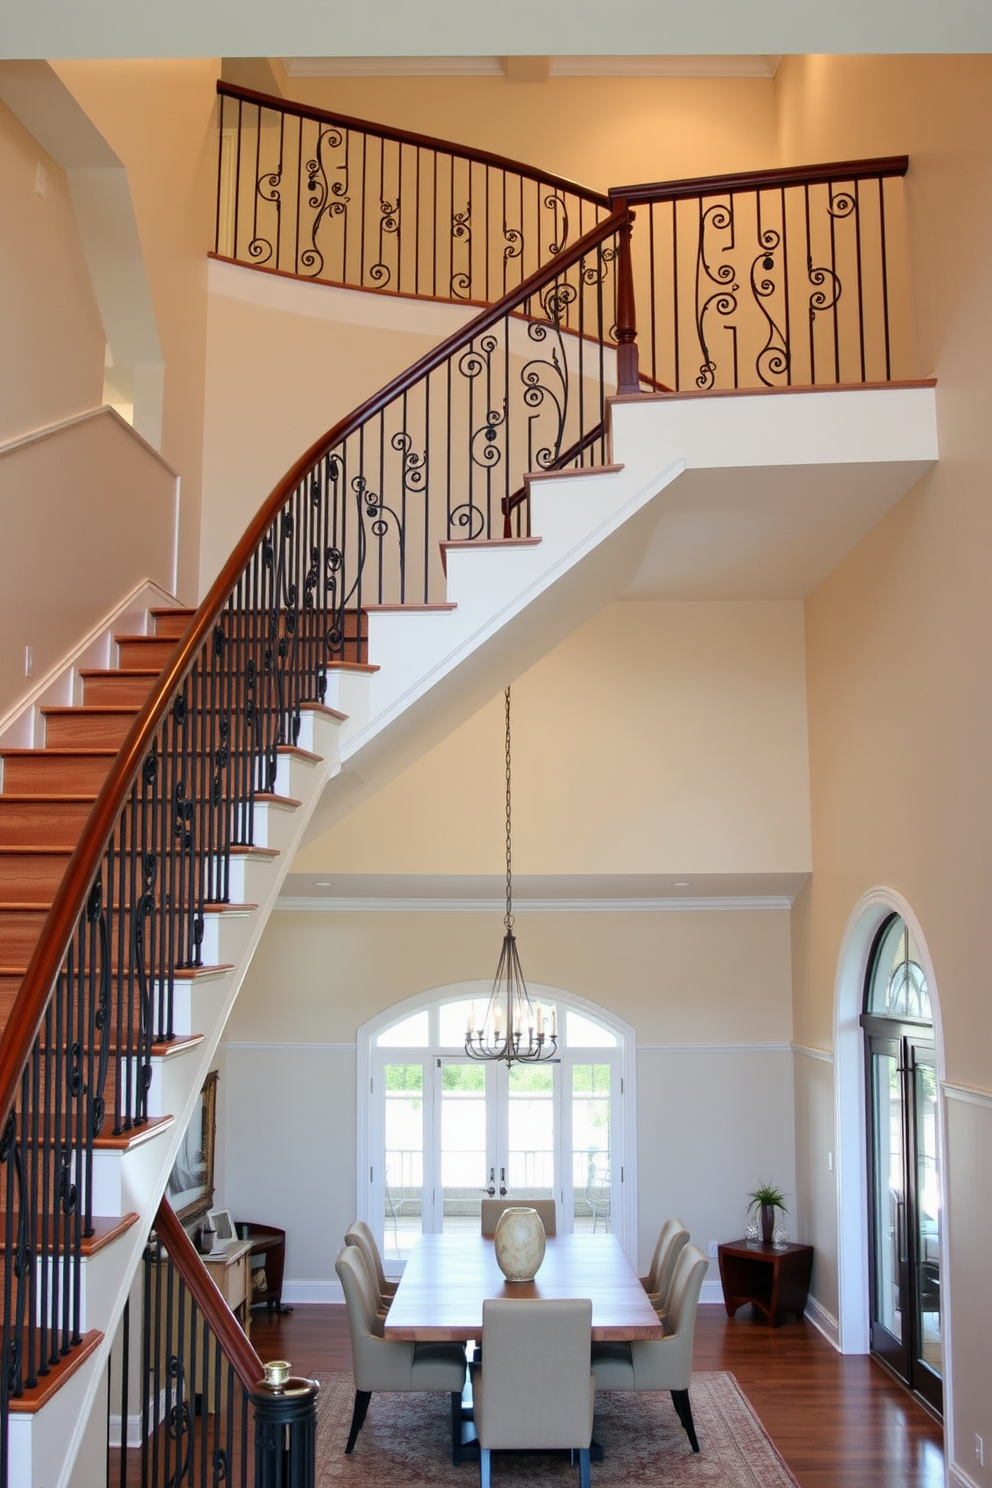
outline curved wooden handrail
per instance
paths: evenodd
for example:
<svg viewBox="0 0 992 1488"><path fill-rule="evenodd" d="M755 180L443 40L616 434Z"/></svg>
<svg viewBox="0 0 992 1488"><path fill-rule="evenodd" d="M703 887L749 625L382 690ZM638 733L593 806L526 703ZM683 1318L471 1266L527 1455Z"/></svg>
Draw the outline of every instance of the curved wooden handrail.
<svg viewBox="0 0 992 1488"><path fill-rule="evenodd" d="M219 1344L223 1354L234 1370L246 1391L251 1392L263 1381L263 1366L249 1340L224 1302L167 1199L163 1195L156 1215L155 1228L183 1281Z"/></svg>
<svg viewBox="0 0 992 1488"><path fill-rule="evenodd" d="M908 157L903 155L856 161L825 163L688 179L671 182L644 183L610 188L609 197L614 202L625 200L631 204L681 200L718 194L731 194L802 185L904 176L908 168Z"/></svg>
<svg viewBox="0 0 992 1488"><path fill-rule="evenodd" d="M338 113L218 81L217 94L300 117L335 125L409 145L428 149L471 162L489 166L567 191L594 205L611 210L610 196L592 190L572 180L542 171L537 168L492 152Z"/></svg>
<svg viewBox="0 0 992 1488"><path fill-rule="evenodd" d="M0 1040L0 1123L13 1105L21 1073L26 1064L72 936L117 821L143 761L175 693L192 668L236 584L271 523L306 473L345 437L511 311L518 304L532 296L611 235L628 219L625 207L613 213L462 328L445 339L338 422L297 460L260 508L205 597L129 731L95 803L56 894Z"/></svg>

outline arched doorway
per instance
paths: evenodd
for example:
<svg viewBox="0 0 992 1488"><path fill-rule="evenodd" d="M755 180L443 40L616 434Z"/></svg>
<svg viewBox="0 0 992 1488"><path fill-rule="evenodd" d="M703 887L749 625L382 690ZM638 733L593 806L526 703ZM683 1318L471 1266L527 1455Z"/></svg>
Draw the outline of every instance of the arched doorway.
<svg viewBox="0 0 992 1488"><path fill-rule="evenodd" d="M470 982L438 989L404 1001L371 1020L359 1030L358 1192L360 1213L372 1227L392 1268L402 1267L418 1234L478 1228L481 1199L488 1191L524 1202L542 1196L556 1199L560 1232L614 1232L622 1244L636 1233L633 1139L633 1030L607 1010L555 988L531 986L531 994L557 1026L558 1058L545 1064L475 1062L464 1055L465 1034L473 1006L489 998L490 983Z"/></svg>
<svg viewBox="0 0 992 1488"><path fill-rule="evenodd" d="M839 964L835 1024L836 1093L839 1166L838 1205L839 1317L840 1346L844 1352L873 1352L939 1411L947 1382L943 1379L942 1314L946 1309L945 1245L940 1223L946 1187L943 1158L942 1049L937 989L924 935L908 903L891 889L877 889L864 896L851 916Z"/></svg>

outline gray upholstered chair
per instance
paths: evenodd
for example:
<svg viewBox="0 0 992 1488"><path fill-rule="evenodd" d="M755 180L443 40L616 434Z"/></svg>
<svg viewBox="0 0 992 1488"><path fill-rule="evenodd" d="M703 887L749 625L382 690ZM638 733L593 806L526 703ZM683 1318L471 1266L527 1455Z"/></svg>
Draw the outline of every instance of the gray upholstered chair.
<svg viewBox="0 0 992 1488"><path fill-rule="evenodd" d="M380 1253L371 1230L365 1222L356 1219L349 1227L345 1234L345 1244L357 1247L362 1251L373 1279L378 1295L378 1311L384 1314L387 1310L399 1283L386 1279Z"/></svg>
<svg viewBox="0 0 992 1488"><path fill-rule="evenodd" d="M580 1488L589 1488L595 1387L590 1368L592 1302L587 1299L520 1300L490 1299L483 1302L483 1361L471 1365L475 1424L480 1447L480 1486L490 1488L491 1450L564 1449L579 1453Z"/></svg>
<svg viewBox="0 0 992 1488"><path fill-rule="evenodd" d="M554 1198L544 1199L483 1198L481 1202L481 1234L490 1237L494 1235L497 1223L504 1210L511 1207L526 1207L536 1209L540 1216L547 1236L556 1236L556 1206Z"/></svg>
<svg viewBox="0 0 992 1488"><path fill-rule="evenodd" d="M592 1367L597 1390L670 1391L678 1417L686 1432L693 1452L699 1452L689 1398L694 1327L699 1293L708 1264L707 1259L697 1247L690 1244L683 1247L678 1257L669 1295L668 1333L661 1340L646 1340L627 1343L595 1343L592 1348Z"/></svg>
<svg viewBox="0 0 992 1488"><path fill-rule="evenodd" d="M667 1318L668 1308L668 1296L678 1257L690 1238L690 1233L680 1220L669 1217L662 1226L647 1276L640 1278L642 1284L656 1310L662 1318Z"/></svg>
<svg viewBox="0 0 992 1488"><path fill-rule="evenodd" d="M359 1246L344 1246L335 1264L344 1292L350 1328L355 1399L351 1425L345 1452L351 1454L365 1418L372 1392L447 1392L451 1399L453 1461L461 1461L461 1396L465 1375L464 1346L456 1343L418 1343L388 1340L383 1335L383 1321L377 1310L375 1284Z"/></svg>

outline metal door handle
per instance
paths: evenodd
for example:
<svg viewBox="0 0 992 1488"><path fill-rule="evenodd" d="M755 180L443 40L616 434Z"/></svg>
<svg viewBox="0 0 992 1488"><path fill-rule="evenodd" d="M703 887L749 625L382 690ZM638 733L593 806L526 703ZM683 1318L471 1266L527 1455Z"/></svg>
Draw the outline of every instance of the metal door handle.
<svg viewBox="0 0 992 1488"><path fill-rule="evenodd" d="M491 1167L489 1178L489 1186L483 1190L491 1197L495 1195L495 1169Z"/></svg>
<svg viewBox="0 0 992 1488"><path fill-rule="evenodd" d="M501 1197L506 1196L507 1190L505 1179L505 1168L501 1168L500 1173L500 1187L499 1191Z"/></svg>

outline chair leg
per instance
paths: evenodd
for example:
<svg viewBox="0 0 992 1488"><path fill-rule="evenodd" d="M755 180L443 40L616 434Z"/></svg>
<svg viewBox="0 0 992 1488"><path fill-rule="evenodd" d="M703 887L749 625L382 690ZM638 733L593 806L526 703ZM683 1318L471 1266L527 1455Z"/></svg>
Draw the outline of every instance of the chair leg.
<svg viewBox="0 0 992 1488"><path fill-rule="evenodd" d="M673 1402L680 1421L686 1432L692 1451L697 1454L700 1450L694 1427L688 1389L684 1390L671 1392Z"/></svg>
<svg viewBox="0 0 992 1488"><path fill-rule="evenodd" d="M371 1397L371 1392L360 1391L356 1390L354 1406L349 1436L345 1450L345 1454L351 1454L366 1416Z"/></svg>
<svg viewBox="0 0 992 1488"><path fill-rule="evenodd" d="M591 1488L590 1448L579 1449L579 1470L580 1488Z"/></svg>
<svg viewBox="0 0 992 1488"><path fill-rule="evenodd" d="M480 1488L490 1488L491 1482L491 1450L480 1446L479 1458L480 1470Z"/></svg>
<svg viewBox="0 0 992 1488"><path fill-rule="evenodd" d="M451 1392L452 1465L460 1465L462 1460L462 1392Z"/></svg>

